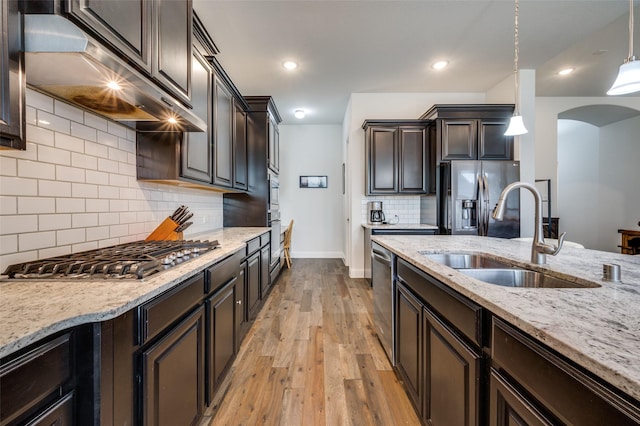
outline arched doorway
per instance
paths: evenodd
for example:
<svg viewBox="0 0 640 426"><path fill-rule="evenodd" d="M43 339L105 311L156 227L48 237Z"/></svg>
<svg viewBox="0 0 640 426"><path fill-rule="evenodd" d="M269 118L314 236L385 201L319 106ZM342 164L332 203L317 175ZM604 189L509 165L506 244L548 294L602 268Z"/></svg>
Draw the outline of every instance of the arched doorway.
<svg viewBox="0 0 640 426"><path fill-rule="evenodd" d="M617 229L638 229L640 218L640 120L640 110L614 105L586 105L558 113L558 202L557 211L561 221L560 226L571 241L579 242L588 248L614 252L619 252L620 237Z"/></svg>

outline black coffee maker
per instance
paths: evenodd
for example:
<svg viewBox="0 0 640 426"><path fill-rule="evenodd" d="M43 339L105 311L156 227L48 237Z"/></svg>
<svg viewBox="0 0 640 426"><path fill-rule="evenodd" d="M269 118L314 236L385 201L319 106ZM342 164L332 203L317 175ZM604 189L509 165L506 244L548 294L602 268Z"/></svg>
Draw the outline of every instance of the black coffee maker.
<svg viewBox="0 0 640 426"><path fill-rule="evenodd" d="M372 201L368 203L368 220L369 224L382 224L385 220L385 216L383 212L382 201Z"/></svg>

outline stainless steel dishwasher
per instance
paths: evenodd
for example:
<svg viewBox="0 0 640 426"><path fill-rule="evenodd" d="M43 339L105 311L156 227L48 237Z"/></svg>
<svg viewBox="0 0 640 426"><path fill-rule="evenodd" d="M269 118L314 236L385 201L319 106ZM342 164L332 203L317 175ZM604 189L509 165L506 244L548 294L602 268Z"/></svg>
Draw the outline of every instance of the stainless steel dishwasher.
<svg viewBox="0 0 640 426"><path fill-rule="evenodd" d="M393 308L394 298L392 253L377 243L373 242L371 244L372 283L373 299L374 325L379 339L382 344L392 365L395 365L393 334Z"/></svg>

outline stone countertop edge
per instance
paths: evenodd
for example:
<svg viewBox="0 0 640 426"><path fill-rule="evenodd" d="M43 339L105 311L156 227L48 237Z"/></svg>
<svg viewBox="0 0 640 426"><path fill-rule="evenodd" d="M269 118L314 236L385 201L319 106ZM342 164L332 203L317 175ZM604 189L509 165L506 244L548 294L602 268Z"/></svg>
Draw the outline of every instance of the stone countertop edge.
<svg viewBox="0 0 640 426"><path fill-rule="evenodd" d="M547 265L530 265L531 243L476 236L417 236L372 236L373 240L526 333L637 400L640 400L640 257L585 249L565 247L557 256L547 256ZM588 281L600 284L601 288L510 288L481 282L425 257L421 252L449 252L484 253L496 259L508 261L517 266L527 267L575 282ZM602 280L602 266L605 262L621 265L622 282L614 283Z"/></svg>
<svg viewBox="0 0 640 426"><path fill-rule="evenodd" d="M212 251L166 271L141 280L108 280L100 281L70 280L66 281L6 280L0 282L0 358L7 356L35 342L55 333L82 324L110 320L170 289L214 264L220 260L246 247L246 242L270 230L268 227L245 227L243 228L224 228L187 236L187 240L218 240L220 247Z"/></svg>
<svg viewBox="0 0 640 426"><path fill-rule="evenodd" d="M391 224L376 224L362 223L362 228L377 229L432 229L437 230L439 226L428 224L403 223Z"/></svg>

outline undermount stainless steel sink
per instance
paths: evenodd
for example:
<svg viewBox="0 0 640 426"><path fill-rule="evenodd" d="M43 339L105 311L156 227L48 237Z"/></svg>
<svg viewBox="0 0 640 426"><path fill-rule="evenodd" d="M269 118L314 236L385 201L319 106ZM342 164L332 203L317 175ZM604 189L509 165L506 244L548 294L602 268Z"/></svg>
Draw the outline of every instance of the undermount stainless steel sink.
<svg viewBox="0 0 640 426"><path fill-rule="evenodd" d="M486 255L469 253L421 253L426 257L431 260L455 269L469 269L492 268L513 268L511 264L497 260Z"/></svg>
<svg viewBox="0 0 640 426"><path fill-rule="evenodd" d="M569 281L531 270L511 268L512 269L460 269L459 272L481 281L496 285L508 287L539 288L596 288L601 286L595 283L578 283Z"/></svg>

